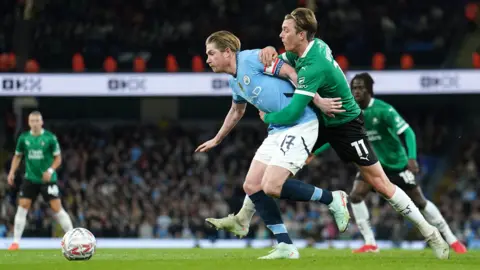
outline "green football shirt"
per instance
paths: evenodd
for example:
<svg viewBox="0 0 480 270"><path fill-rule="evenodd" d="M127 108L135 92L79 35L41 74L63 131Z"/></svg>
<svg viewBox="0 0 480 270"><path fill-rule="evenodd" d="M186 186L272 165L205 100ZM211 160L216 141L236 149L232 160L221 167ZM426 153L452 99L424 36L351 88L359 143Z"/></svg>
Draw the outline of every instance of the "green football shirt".
<svg viewBox="0 0 480 270"><path fill-rule="evenodd" d="M333 98L340 97L343 103L342 106L345 112L337 114L332 118L327 116L319 110L315 110L320 118L323 119L325 126L337 126L349 122L358 117L361 111L352 94L347 80L343 72L337 62L333 58L331 50L327 44L317 38L310 42L302 57L290 52L286 52L279 56L283 60L293 66L298 74L296 94L302 94L313 97L317 93L324 98Z"/></svg>
<svg viewBox="0 0 480 270"><path fill-rule="evenodd" d="M398 135L402 134L410 126L398 113L391 105L381 100L372 98L368 106L364 111L365 128L366 128L368 137L381 164L385 169L396 170L404 169L408 164L408 155Z"/></svg>
<svg viewBox="0 0 480 270"><path fill-rule="evenodd" d="M60 155L61 151L57 138L54 134L46 130L42 130L41 134L37 136L32 135L30 131L21 134L18 139L15 154L24 156L25 163L25 179L34 183L43 183L42 177L44 172L46 172L53 162L55 156ZM51 182L57 182L57 173L54 172L51 177Z"/></svg>

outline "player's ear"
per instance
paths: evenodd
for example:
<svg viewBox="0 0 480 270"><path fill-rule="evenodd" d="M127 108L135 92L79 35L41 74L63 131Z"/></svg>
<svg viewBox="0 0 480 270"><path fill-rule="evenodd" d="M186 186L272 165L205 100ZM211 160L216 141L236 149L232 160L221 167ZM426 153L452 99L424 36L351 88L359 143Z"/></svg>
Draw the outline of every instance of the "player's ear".
<svg viewBox="0 0 480 270"><path fill-rule="evenodd" d="M224 52L228 54L230 54L232 52L230 48L226 47L228 48L225 48Z"/></svg>

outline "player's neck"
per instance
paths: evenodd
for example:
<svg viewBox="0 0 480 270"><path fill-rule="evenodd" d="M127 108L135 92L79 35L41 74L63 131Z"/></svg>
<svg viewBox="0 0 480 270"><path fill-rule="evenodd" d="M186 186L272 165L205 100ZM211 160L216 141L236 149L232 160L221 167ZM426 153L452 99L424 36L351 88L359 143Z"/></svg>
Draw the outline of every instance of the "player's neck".
<svg viewBox="0 0 480 270"><path fill-rule="evenodd" d="M236 77L237 73L237 58L235 54L230 61L230 63L228 67L227 67L225 72L228 74L232 75L232 76Z"/></svg>
<svg viewBox="0 0 480 270"><path fill-rule="evenodd" d="M293 53L295 53L300 57L302 57L306 50L307 50L307 46L308 47L310 42L308 41L307 41L302 43L295 49L297 50Z"/></svg>
<svg viewBox="0 0 480 270"><path fill-rule="evenodd" d="M30 129L30 133L34 136L38 136L42 134L44 130L43 129L43 128L37 131L31 130Z"/></svg>
<svg viewBox="0 0 480 270"><path fill-rule="evenodd" d="M373 97L369 98L366 98L360 105L360 106L362 109L363 110L369 107L371 102L373 101Z"/></svg>

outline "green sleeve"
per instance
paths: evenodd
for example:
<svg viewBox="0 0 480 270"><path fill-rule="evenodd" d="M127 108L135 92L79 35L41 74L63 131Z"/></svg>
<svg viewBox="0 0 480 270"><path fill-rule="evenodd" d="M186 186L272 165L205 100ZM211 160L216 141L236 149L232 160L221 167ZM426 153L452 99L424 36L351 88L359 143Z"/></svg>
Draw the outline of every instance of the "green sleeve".
<svg viewBox="0 0 480 270"><path fill-rule="evenodd" d="M287 125L295 123L303 114L307 106L312 99L312 97L300 94L294 94L294 95L288 106L280 111L266 114L263 122L270 124L274 124Z"/></svg>
<svg viewBox="0 0 480 270"><path fill-rule="evenodd" d="M24 135L20 135L17 141L15 153L15 155L23 155L25 151Z"/></svg>
<svg viewBox="0 0 480 270"><path fill-rule="evenodd" d="M389 107L387 111L383 114L384 116L383 120L384 120L386 125L391 129L398 135L402 134L409 126L409 125L400 115L393 107Z"/></svg>
<svg viewBox="0 0 480 270"><path fill-rule="evenodd" d="M301 68L298 73L297 88L294 93L293 97L288 106L277 112L266 114L264 121L265 123L274 124L283 124L285 125L292 124L300 118L303 114L305 109L311 100L312 100L320 86L324 80L324 76L323 71L317 72L316 69L306 66Z"/></svg>
<svg viewBox="0 0 480 270"><path fill-rule="evenodd" d="M54 156L60 155L61 152L59 143L57 137L54 135L52 139L52 152Z"/></svg>
<svg viewBox="0 0 480 270"><path fill-rule="evenodd" d="M298 56L293 53L289 52L285 52L277 56L285 62L289 64L290 66L295 67L295 60L298 59Z"/></svg>
<svg viewBox="0 0 480 270"><path fill-rule="evenodd" d="M417 153L416 136L412 128L410 127L409 127L404 131L405 137L405 141L407 150L408 158L411 159L417 159Z"/></svg>
<svg viewBox="0 0 480 270"><path fill-rule="evenodd" d="M328 143L327 143L323 145L319 148L314 151L314 155L317 156L318 156L330 148L331 148L331 145Z"/></svg>

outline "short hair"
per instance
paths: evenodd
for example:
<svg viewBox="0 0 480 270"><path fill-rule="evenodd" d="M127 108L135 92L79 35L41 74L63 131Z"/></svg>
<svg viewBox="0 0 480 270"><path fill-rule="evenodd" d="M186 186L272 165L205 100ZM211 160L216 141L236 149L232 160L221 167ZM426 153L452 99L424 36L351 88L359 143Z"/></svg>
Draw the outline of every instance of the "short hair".
<svg viewBox="0 0 480 270"><path fill-rule="evenodd" d="M42 115L40 111L37 110L30 112L29 116L30 115L34 115L43 117L42 116Z"/></svg>
<svg viewBox="0 0 480 270"><path fill-rule="evenodd" d="M224 52L228 47L232 52L236 52L240 51L241 45L239 38L232 33L228 31L222 30L223 31L219 31L212 33L207 39L205 44L214 43L218 50L222 52Z"/></svg>
<svg viewBox="0 0 480 270"><path fill-rule="evenodd" d="M355 75L352 79L350 85L350 86L352 89L353 81L357 79L361 79L364 83L368 93L372 96L374 95L373 88L374 81L370 74L365 72L364 73L360 73Z"/></svg>
<svg viewBox="0 0 480 270"><path fill-rule="evenodd" d="M309 41L313 40L317 31L318 26L317 21L315 15L313 11L307 8L298 8L285 16L284 20L290 19L294 20L296 24L295 28L297 32L306 31L307 40Z"/></svg>

